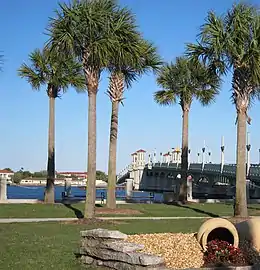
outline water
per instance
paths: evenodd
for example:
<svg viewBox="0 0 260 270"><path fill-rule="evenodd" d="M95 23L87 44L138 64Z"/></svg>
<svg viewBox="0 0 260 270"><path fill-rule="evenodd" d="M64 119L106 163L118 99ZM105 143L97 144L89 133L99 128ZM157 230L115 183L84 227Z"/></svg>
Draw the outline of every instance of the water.
<svg viewBox="0 0 260 270"><path fill-rule="evenodd" d="M10 199L34 199L43 200L44 198L44 193L45 187L43 186L7 186L7 198ZM86 191L77 187L72 187L71 190L71 194L75 197L84 199L86 195ZM133 197L136 202L141 201L143 197L148 198L150 194L150 192L144 192L136 191L133 193ZM62 198L62 192L64 192L64 187L62 186L55 186L55 200L61 200ZM125 196L125 190L116 190L116 196L118 200L122 200ZM96 192L96 197L100 199L102 191L104 193L106 198L106 189L97 189ZM155 201L161 201L162 199L162 194L158 194L154 194Z"/></svg>

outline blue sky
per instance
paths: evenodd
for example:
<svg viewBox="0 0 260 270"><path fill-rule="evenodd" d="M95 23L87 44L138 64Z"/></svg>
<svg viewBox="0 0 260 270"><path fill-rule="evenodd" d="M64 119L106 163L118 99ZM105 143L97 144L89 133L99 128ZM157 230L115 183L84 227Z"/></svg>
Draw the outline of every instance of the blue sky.
<svg viewBox="0 0 260 270"><path fill-rule="evenodd" d="M0 75L0 118L1 122L0 145L1 152L0 159L0 167L10 167L16 170L22 167L33 171L45 169L47 156L48 99L44 89L40 92L34 92L25 80L20 79L17 75L17 70L21 64L28 59L28 54L36 48L41 48L47 38L43 33L48 21L48 17L52 16L58 1L52 0L10 0L1 2L0 17L1 35L0 50L4 52L5 60L3 71ZM158 90L154 75L150 74L137 81L131 89L126 91L125 107L120 107L118 150L118 171L127 165L130 161L130 154L140 148L150 151L157 149L157 153L167 151L173 147L180 146L181 138L181 111L178 105L171 107L161 107L153 102L153 92ZM223 13L232 5L233 1L227 0L184 0L180 1L166 0L159 1L143 0L120 0L121 5L128 5L136 15L139 26L145 37L153 42L158 48L160 54L165 61L170 61L181 55L185 49L185 43L194 42L200 26L203 22L208 10L212 9L219 13ZM236 140L235 109L230 100L230 78L227 78L222 86L221 94L217 98L216 103L207 108L200 106L197 102L193 103L190 115L190 132L189 136L192 152L191 159L196 161L196 154L201 148L205 138L207 147L211 149L213 162L220 162L220 144L221 136L225 135L226 153L226 162L235 162L235 146ZM82 171L86 169L87 159L87 94L77 94L71 88L61 99L57 99L56 106L56 162L57 170L65 170ZM103 75L97 101L97 169L107 170L109 129L111 105L108 97L104 94L107 86L107 74ZM252 155L252 162L258 162L260 123L257 119L259 115L259 102L250 111L252 123L249 129L251 133Z"/></svg>

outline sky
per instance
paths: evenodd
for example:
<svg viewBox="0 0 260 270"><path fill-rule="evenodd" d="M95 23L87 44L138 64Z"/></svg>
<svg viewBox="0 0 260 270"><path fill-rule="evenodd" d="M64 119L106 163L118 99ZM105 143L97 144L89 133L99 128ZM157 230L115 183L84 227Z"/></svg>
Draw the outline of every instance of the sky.
<svg viewBox="0 0 260 270"><path fill-rule="evenodd" d="M45 169L47 157L48 104L48 98L44 87L40 92L33 91L28 83L17 76L17 70L22 63L28 61L28 54L36 48L42 48L48 38L44 33L48 22L48 18L54 16L54 11L58 5L58 0L10 0L1 2L0 17L1 38L0 49L4 55L4 63L3 70L0 74L0 118L1 122L0 145L1 152L0 159L0 168L9 167L17 171L22 167L26 170L36 171ZM124 106L120 106L118 143L117 170L118 172L131 162L131 153L141 148L149 153L155 149L157 153L165 152L174 147L180 147L181 139L181 125L182 121L180 106L160 107L153 101L153 93L160 88L156 85L156 77L151 73L133 84L132 88L126 91ZM121 0L120 5L130 7L136 16L139 27L145 38L153 42L157 47L159 53L164 61L172 61L185 52L185 44L189 42L195 42L200 27L203 23L208 11L213 10L219 14L224 13L234 2L230 0L160 0ZM198 152L202 147L205 139L207 151L212 152L212 162L220 163L220 148L221 136L225 136L225 163L234 163L236 146L235 108L230 99L231 80L228 76L221 86L221 93L217 98L215 103L209 107L202 107L199 103L194 102L191 109L189 123L189 137L191 152L191 161L196 161ZM77 94L74 89L70 89L61 98L56 100L56 170L61 171L85 171L87 162L87 94ZM107 74L103 74L97 99L97 169L107 171L111 104L105 92L108 85ZM252 122L249 128L252 148L251 153L251 160L255 163L259 161L258 149L260 148L260 121L256 121L259 114L260 104L256 103L249 112ZM250 2L256 4L257 0Z"/></svg>

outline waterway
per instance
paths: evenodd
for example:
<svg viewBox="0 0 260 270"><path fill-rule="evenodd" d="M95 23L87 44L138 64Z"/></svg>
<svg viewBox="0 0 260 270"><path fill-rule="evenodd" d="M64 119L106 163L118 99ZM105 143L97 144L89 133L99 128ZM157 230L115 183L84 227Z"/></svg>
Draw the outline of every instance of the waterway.
<svg viewBox="0 0 260 270"><path fill-rule="evenodd" d="M45 187L43 186L7 186L7 198L10 199L34 199L43 200ZM86 196L86 190L78 188L79 187L72 187L71 190L71 194L75 197L84 199ZM136 201L140 201L143 197L149 197L150 193L148 192L141 192L137 191L133 193L133 196ZM61 200L62 198L62 192L64 191L64 187L62 186L55 186L55 200ZM119 199L123 197L125 197L125 190L120 189L122 190L116 190L116 197ZM96 197L101 197L101 193L103 192L106 198L106 189L97 189L96 192ZM154 194L155 198L156 201L160 201L162 199L162 195L160 194Z"/></svg>

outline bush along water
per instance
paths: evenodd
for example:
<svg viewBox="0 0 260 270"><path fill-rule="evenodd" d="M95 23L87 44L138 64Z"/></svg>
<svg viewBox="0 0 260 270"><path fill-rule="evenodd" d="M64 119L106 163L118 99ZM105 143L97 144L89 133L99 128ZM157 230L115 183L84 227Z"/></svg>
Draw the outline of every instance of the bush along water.
<svg viewBox="0 0 260 270"><path fill-rule="evenodd" d="M229 243L225 241L219 240L211 240L207 245L207 249L205 253L204 254L204 258L205 266L210 267L232 266L241 266L248 265L248 263L245 255L241 249L235 247Z"/></svg>

